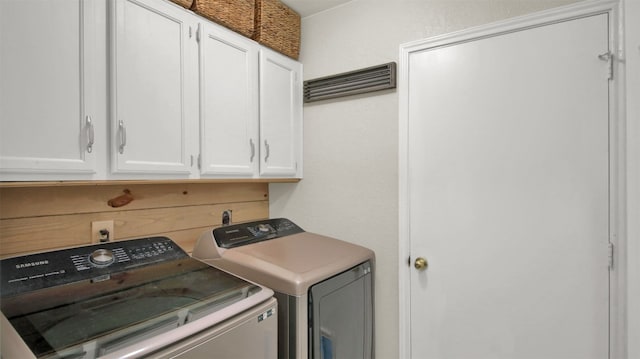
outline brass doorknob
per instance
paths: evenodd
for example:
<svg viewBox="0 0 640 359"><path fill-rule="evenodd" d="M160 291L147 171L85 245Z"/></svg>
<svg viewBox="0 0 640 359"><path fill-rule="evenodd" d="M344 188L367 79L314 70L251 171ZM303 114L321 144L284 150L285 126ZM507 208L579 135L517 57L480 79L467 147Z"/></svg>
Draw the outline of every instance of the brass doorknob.
<svg viewBox="0 0 640 359"><path fill-rule="evenodd" d="M424 270L428 267L428 263L426 259L421 257L417 257L414 263L414 267L419 270Z"/></svg>

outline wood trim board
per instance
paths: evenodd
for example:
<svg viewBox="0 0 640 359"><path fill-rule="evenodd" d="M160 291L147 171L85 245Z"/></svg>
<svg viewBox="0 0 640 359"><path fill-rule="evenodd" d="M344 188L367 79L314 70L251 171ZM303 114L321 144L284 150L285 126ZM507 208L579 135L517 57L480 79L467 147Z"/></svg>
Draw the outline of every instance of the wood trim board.
<svg viewBox="0 0 640 359"><path fill-rule="evenodd" d="M269 218L268 183L159 183L98 186L7 187L0 188L0 256L5 257L40 251L91 244L91 223L97 221L114 220L113 240L118 240L160 235L165 235L177 242L185 251L190 252L202 231L222 225L222 211L231 210L233 223ZM116 209L108 205L109 200L122 194L124 190L128 190L134 200Z"/></svg>

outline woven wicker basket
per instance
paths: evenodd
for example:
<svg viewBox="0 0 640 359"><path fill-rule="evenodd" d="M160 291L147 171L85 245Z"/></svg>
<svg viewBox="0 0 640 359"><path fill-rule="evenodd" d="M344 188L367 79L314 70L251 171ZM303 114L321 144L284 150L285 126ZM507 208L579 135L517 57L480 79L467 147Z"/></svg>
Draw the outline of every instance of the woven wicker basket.
<svg viewBox="0 0 640 359"><path fill-rule="evenodd" d="M253 39L262 44L288 56L297 60L299 56L300 46L300 15L282 3L278 0L256 0L256 12L255 31Z"/></svg>
<svg viewBox="0 0 640 359"><path fill-rule="evenodd" d="M198 14L207 18L245 36L250 38L254 35L255 5L255 0L195 0L191 9Z"/></svg>
<svg viewBox="0 0 640 359"><path fill-rule="evenodd" d="M170 0L173 2L187 9L189 9L192 7L193 1L194 0Z"/></svg>

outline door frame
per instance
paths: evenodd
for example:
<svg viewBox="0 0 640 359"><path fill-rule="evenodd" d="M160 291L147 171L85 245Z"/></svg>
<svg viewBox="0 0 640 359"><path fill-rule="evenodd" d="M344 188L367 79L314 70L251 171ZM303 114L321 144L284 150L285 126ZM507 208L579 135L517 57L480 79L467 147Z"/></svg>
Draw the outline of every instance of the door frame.
<svg viewBox="0 0 640 359"><path fill-rule="evenodd" d="M411 352L411 295L410 276L411 272L410 223L408 140L409 116L408 105L409 93L409 58L412 53L500 35L512 32L587 16L605 13L609 14L609 38L610 48L613 53L613 78L609 83L609 99L610 103L609 116L610 164L609 241L614 245L614 263L609 276L610 307L609 326L609 358L626 358L627 338L627 295L626 220L627 192L625 178L627 157L625 143L625 112L624 61L617 61L625 58L623 39L622 8L619 0L587 0L575 4L539 12L435 37L411 42L400 45L399 66L399 213L399 276L398 280L399 302L399 358L410 358Z"/></svg>

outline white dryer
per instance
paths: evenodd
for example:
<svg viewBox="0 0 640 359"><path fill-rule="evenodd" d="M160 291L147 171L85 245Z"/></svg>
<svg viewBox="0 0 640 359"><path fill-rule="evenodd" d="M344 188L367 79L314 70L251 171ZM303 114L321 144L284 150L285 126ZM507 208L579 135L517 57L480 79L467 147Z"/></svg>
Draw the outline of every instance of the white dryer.
<svg viewBox="0 0 640 359"><path fill-rule="evenodd" d="M192 255L205 262L239 276L273 289L278 302L278 358L290 358L339 359L374 358L374 306L373 273L375 258L374 252L366 248L330 237L306 232L289 220L280 218L226 226L206 231L198 240Z"/></svg>

